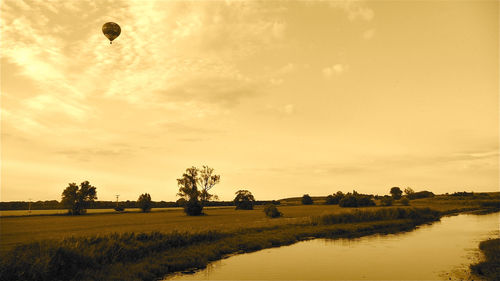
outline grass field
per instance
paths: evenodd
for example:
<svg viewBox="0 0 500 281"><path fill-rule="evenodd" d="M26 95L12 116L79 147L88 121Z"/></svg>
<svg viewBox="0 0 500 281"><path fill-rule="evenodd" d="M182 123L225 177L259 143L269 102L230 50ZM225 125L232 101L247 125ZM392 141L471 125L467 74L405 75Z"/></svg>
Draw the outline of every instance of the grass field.
<svg viewBox="0 0 500 281"><path fill-rule="evenodd" d="M150 213L141 213L137 212L121 213L114 212L92 213L89 209L89 214L82 216L34 216L12 217L0 217L0 254L5 252L17 245L44 239L61 239L73 236L84 236L114 233L136 232L136 233L156 231L162 232L181 231L198 231L215 230L229 232L240 229L289 224L294 224L306 221L312 216L345 212L353 208L342 208L337 205L290 205L277 207L285 215L278 219L270 219L264 216L262 206L258 206L253 210L249 211L243 210L236 210L227 207L205 208L206 216L192 217L186 216L181 209L158 210ZM420 199L411 201L411 206L418 207L429 207L444 213L455 210L473 209L479 207L480 202L457 200L438 200L433 199ZM375 209L381 207L369 207L364 209Z"/></svg>

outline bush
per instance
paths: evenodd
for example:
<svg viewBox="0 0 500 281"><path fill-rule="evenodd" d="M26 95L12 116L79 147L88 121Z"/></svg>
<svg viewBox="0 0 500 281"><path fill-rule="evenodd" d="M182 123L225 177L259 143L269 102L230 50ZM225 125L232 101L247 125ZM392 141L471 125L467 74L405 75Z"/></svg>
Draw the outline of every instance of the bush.
<svg viewBox="0 0 500 281"><path fill-rule="evenodd" d="M384 196L381 200L381 205L384 206L391 206L393 205L393 201L392 197L388 196Z"/></svg>
<svg viewBox="0 0 500 281"><path fill-rule="evenodd" d="M429 191L418 191L420 192L416 192L407 195L408 199L412 200L415 199L428 198L436 196L433 193Z"/></svg>
<svg viewBox="0 0 500 281"><path fill-rule="evenodd" d="M340 200L344 197L344 194L340 191L336 192L338 193L332 195L328 195L326 198L325 204L331 205L335 204L339 204Z"/></svg>
<svg viewBox="0 0 500 281"><path fill-rule="evenodd" d="M203 207L199 201L197 200L190 200L185 203L184 208L185 213L190 216L197 216L202 214Z"/></svg>
<svg viewBox="0 0 500 281"><path fill-rule="evenodd" d="M312 223L317 225L318 224L326 225L342 223L350 223L370 221L390 220L405 219L409 219L417 221L439 220L440 215L439 211L433 210L429 208L379 208L374 210L355 210L351 212L347 212L338 214L331 214L314 217L311 218Z"/></svg>
<svg viewBox="0 0 500 281"><path fill-rule="evenodd" d="M340 199L339 206L344 207L356 207L371 206L375 206L375 202L373 201L369 195L364 195L347 193L341 200Z"/></svg>
<svg viewBox="0 0 500 281"><path fill-rule="evenodd" d="M302 204L305 205L311 205L313 204L313 200L308 194L304 194L306 195L303 195L302 200Z"/></svg>
<svg viewBox="0 0 500 281"><path fill-rule="evenodd" d="M150 211L152 207L152 203L151 196L147 193L140 195L137 202L137 206L144 212L148 212Z"/></svg>
<svg viewBox="0 0 500 281"><path fill-rule="evenodd" d="M264 207L264 213L265 213L267 217L274 218L281 217L282 215L281 211L280 213L276 206L272 204L269 204Z"/></svg>
<svg viewBox="0 0 500 281"><path fill-rule="evenodd" d="M409 199L407 197L403 197L400 201L402 205L407 206L409 205Z"/></svg>
<svg viewBox="0 0 500 281"><path fill-rule="evenodd" d="M118 212L123 212L124 211L124 207L122 206L117 206L113 209Z"/></svg>

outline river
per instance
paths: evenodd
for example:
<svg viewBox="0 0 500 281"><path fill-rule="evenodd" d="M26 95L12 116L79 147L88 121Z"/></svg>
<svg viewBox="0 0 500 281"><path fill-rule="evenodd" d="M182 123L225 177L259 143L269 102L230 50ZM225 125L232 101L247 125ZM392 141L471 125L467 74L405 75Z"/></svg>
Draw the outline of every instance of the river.
<svg viewBox="0 0 500 281"><path fill-rule="evenodd" d="M478 279L470 274L468 266L481 258L478 248L479 241L499 237L499 228L500 212L486 215L464 214L442 218L440 222L421 226L413 231L403 233L386 235L374 235L353 239L318 239L303 241L289 246L267 249L256 252L232 256L226 259L211 263L204 269L191 274L179 274L168 276L166 280L228 280L232 279L245 280L409 280L451 280Z"/></svg>

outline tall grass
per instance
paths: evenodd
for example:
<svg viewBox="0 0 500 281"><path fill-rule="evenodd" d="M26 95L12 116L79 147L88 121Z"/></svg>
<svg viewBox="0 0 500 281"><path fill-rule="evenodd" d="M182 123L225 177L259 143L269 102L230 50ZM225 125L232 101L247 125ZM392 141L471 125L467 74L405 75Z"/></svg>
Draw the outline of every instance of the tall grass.
<svg viewBox="0 0 500 281"><path fill-rule="evenodd" d="M487 278L487 280L500 280L500 238L488 240L481 242L479 246L480 250L484 253L485 257L485 261L470 266L472 271L477 274L481 275Z"/></svg>
<svg viewBox="0 0 500 281"><path fill-rule="evenodd" d="M47 240L22 245L17 247L4 256L0 265L0 280L59 280L78 279L82 270L92 268L97 269L106 264L120 263L137 261L155 253L205 242L212 242L228 235L219 232L211 231L197 233L179 232L166 233L154 232L148 234L144 233L137 234L133 233L113 234L89 237L68 238L61 241Z"/></svg>
<svg viewBox="0 0 500 281"><path fill-rule="evenodd" d="M349 212L337 214L329 214L310 218L313 225L318 225L320 224L325 225L343 223L349 223L373 221L387 220L408 219L419 221L431 221L439 219L440 215L440 212L427 208L382 208L374 210L356 210Z"/></svg>

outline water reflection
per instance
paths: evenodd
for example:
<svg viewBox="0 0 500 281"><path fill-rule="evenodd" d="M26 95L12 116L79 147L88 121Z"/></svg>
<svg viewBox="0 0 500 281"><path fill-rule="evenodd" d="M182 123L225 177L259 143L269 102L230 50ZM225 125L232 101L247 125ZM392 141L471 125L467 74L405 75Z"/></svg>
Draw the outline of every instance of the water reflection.
<svg viewBox="0 0 500 281"><path fill-rule="evenodd" d="M310 280L314 279L355 280L449 280L472 279L468 270L468 265L478 260L479 255L478 246L479 242L488 238L499 237L499 213L485 215L464 215L442 218L441 222L430 225L421 226L417 230L400 234L376 235L354 239L339 239L333 240L319 239L301 242L290 246L268 249L253 253L238 255L210 264L206 269L190 274L171 276L170 279L183 280L198 280L202 279L221 280L235 279L246 280Z"/></svg>

